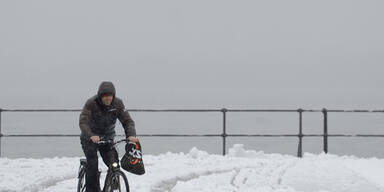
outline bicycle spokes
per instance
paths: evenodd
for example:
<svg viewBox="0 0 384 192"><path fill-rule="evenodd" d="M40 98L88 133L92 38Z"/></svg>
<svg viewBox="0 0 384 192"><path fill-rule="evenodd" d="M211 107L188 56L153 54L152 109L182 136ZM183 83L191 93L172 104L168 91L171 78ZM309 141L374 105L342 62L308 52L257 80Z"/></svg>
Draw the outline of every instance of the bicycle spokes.
<svg viewBox="0 0 384 192"><path fill-rule="evenodd" d="M128 182L123 172L117 171L118 172L114 172L112 177L109 183L108 182L109 186L106 188L108 189L112 192L129 192L129 187Z"/></svg>

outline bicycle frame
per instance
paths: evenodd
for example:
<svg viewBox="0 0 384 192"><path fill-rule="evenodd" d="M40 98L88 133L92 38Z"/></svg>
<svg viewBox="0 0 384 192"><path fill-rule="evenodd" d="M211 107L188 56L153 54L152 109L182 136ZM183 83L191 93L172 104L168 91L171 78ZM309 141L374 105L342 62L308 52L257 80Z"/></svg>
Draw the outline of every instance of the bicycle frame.
<svg viewBox="0 0 384 192"><path fill-rule="evenodd" d="M104 182L104 190L106 186L108 181L112 180L113 179L109 177L112 177L115 173L116 172L121 172L120 167L118 162L114 162L109 165L108 164L108 169L105 181ZM107 144L111 144L111 149L115 147L116 145L121 143L124 142L128 142L128 139L123 139L115 141L111 139L106 140L102 137L100 141L96 144L100 145ZM80 177L84 177L84 174L80 174L80 172L85 172L86 160L87 159L80 159L80 164L78 176L79 182L82 178ZM125 175L124 174L124 179L126 180L128 187L127 191L128 190L129 192L129 187L128 182ZM112 186L108 186L106 187L110 187ZM100 171L99 174L100 176ZM78 189L79 191L79 186Z"/></svg>

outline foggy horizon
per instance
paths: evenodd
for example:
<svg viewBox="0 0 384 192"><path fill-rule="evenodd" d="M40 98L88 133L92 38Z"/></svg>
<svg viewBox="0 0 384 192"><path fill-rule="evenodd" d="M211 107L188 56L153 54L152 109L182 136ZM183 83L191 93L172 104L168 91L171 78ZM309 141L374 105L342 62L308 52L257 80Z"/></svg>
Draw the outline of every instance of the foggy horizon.
<svg viewBox="0 0 384 192"><path fill-rule="evenodd" d="M383 67L384 39L384 26L380 24L384 14L380 8L384 3L380 1L327 1L315 2L299 1L279 2L256 1L176 1L122 2L116 3L97 1L87 2L69 1L61 2L39 1L1 1L0 6L0 61L1 65L0 80L1 91L0 108L81 108L86 100L95 94L101 81L108 80L113 82L117 89L117 96L123 99L127 108L315 108L379 109L383 107L381 100L384 96L384 92L381 88L384 81L381 71Z"/></svg>

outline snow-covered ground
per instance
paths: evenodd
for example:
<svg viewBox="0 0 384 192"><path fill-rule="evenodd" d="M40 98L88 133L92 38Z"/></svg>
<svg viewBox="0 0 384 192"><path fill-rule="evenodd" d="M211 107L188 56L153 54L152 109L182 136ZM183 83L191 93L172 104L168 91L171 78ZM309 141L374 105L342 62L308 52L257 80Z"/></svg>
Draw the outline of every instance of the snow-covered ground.
<svg viewBox="0 0 384 192"><path fill-rule="evenodd" d="M365 159L348 156L340 156L325 154L305 154L304 158L300 159L293 156L277 154L266 154L259 152L246 150L239 144L230 148L228 156L212 155L194 148L188 153L167 153L155 156L149 155L143 155L147 173L141 177L127 173L132 191L139 192L155 192L170 191L177 192L202 191L211 192L216 191L221 192L246 191L269 192L375 192L384 191L384 159L371 158ZM31 159L25 158L14 159L0 158L0 192L6 192L76 192L77 172L80 157L76 158L64 158ZM105 174L106 168L100 159L100 167L103 171L102 180Z"/></svg>

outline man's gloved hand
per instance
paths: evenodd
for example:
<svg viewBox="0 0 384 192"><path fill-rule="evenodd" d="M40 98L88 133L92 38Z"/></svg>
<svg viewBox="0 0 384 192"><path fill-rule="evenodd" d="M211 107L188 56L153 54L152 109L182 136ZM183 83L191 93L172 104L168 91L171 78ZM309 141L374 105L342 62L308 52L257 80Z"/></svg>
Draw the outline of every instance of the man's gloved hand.
<svg viewBox="0 0 384 192"><path fill-rule="evenodd" d="M90 139L91 139L93 143L98 143L100 141L100 137L98 136L91 136Z"/></svg>

